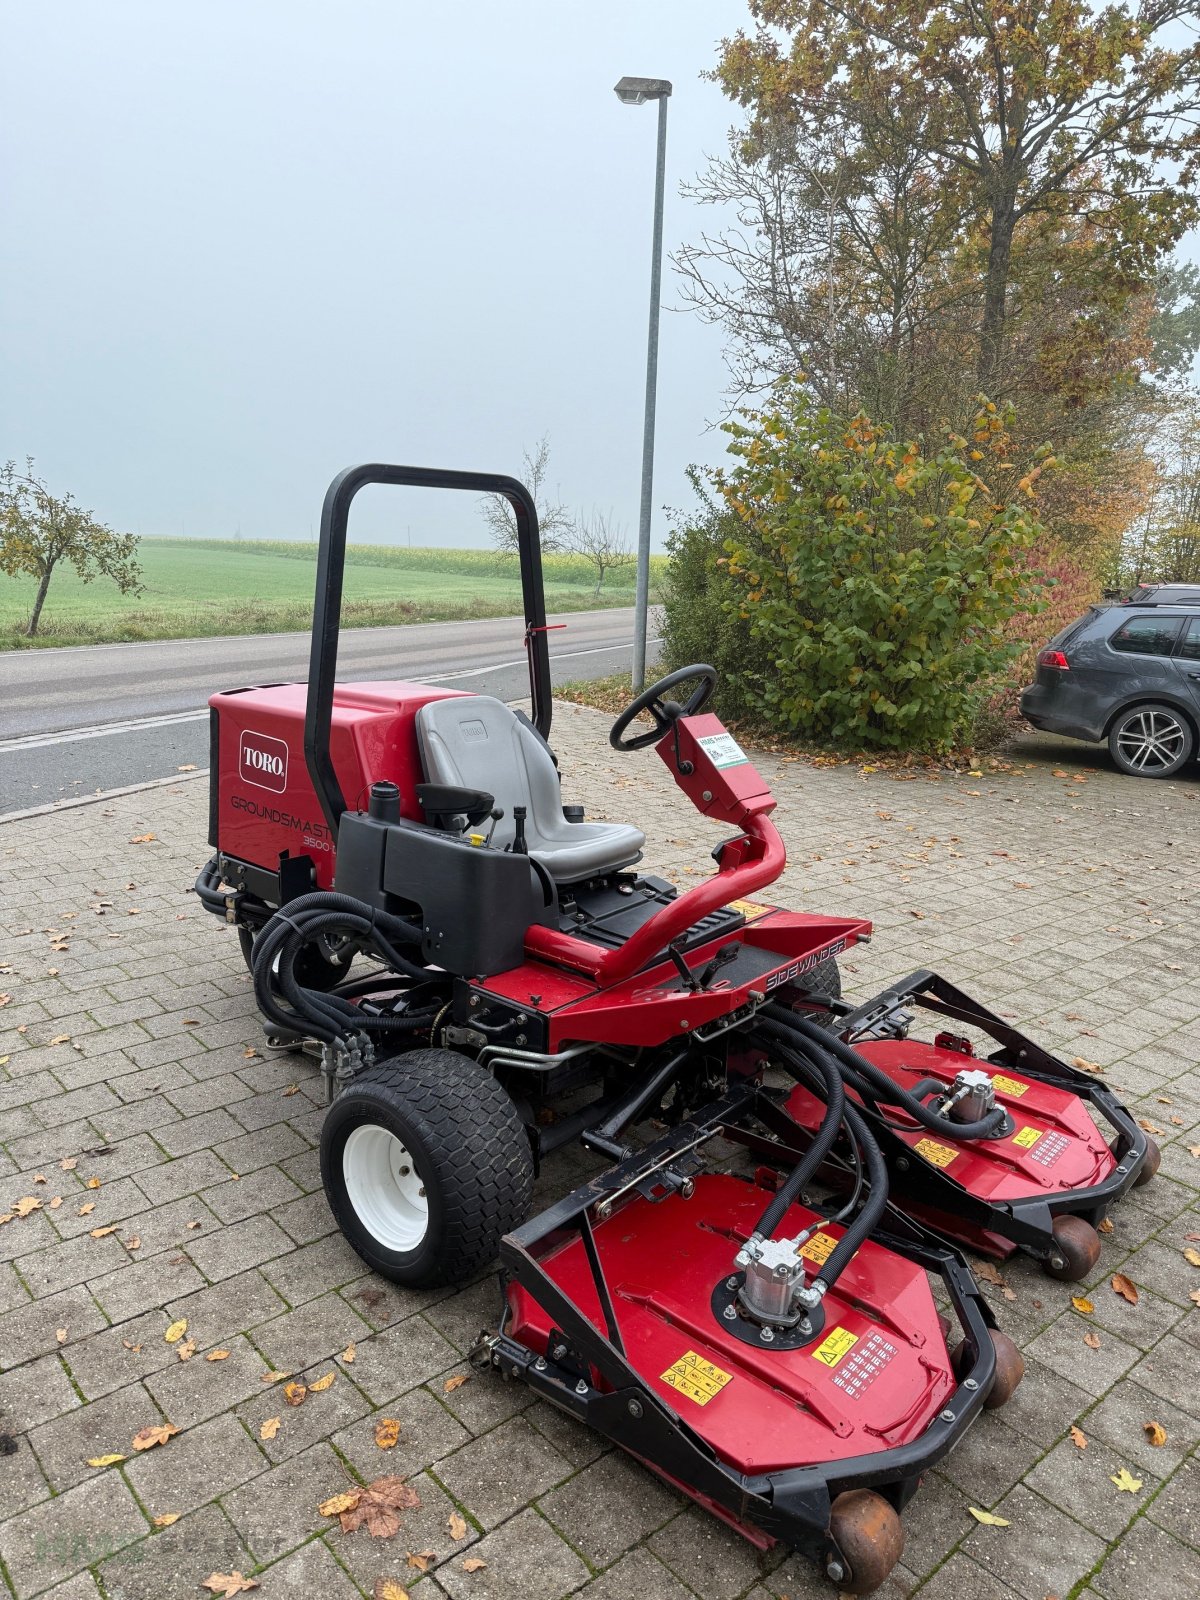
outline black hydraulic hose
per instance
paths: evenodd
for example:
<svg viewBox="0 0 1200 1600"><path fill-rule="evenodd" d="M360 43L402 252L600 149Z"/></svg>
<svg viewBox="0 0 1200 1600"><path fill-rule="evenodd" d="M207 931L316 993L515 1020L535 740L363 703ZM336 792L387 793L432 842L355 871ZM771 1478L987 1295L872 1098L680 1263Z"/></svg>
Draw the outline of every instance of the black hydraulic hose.
<svg viewBox="0 0 1200 1600"><path fill-rule="evenodd" d="M819 1092L826 1102L825 1112L812 1143L773 1197L755 1226L754 1233L765 1239L770 1238L787 1211L827 1157L841 1130L846 1103L844 1086L835 1062L821 1048L808 1046L807 1041L797 1041L784 1025L770 1019L760 1024L758 1030L783 1047L776 1051L794 1078L811 1083L814 1075L820 1084Z"/></svg>
<svg viewBox="0 0 1200 1600"><path fill-rule="evenodd" d="M878 1224L888 1203L888 1173L882 1152L862 1115L848 1102L844 1110L847 1129L859 1146L866 1163L868 1194L856 1218L846 1225L842 1236L820 1270L818 1279L831 1288L861 1245L867 1240Z"/></svg>
<svg viewBox="0 0 1200 1600"><path fill-rule="evenodd" d="M960 1140L995 1138L1006 1124L1006 1111L999 1105L983 1119L969 1122L959 1122L941 1115L900 1085L880 1068L835 1036L779 1005L772 1004L762 1008L763 1012L799 1033L808 1041L828 1049L852 1073L867 1081L872 1096L901 1107L929 1131Z"/></svg>

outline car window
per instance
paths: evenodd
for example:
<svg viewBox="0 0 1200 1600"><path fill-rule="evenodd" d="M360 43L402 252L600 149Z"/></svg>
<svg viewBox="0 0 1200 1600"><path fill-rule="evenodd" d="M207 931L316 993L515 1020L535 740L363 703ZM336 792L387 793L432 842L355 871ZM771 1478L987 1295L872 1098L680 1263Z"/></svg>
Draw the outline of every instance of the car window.
<svg viewBox="0 0 1200 1600"><path fill-rule="evenodd" d="M1191 660L1200 660L1200 617L1191 617L1187 623L1187 628L1180 646L1178 653L1181 657Z"/></svg>
<svg viewBox="0 0 1200 1600"><path fill-rule="evenodd" d="M1143 655L1170 656L1180 629L1180 619L1151 615L1139 615L1127 620L1109 641L1111 648L1119 652Z"/></svg>

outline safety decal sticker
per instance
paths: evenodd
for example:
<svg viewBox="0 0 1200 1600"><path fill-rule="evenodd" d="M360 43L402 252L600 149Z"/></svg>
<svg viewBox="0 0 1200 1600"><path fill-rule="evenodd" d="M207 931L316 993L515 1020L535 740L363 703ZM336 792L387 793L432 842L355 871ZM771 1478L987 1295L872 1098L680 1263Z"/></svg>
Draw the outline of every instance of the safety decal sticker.
<svg viewBox="0 0 1200 1600"><path fill-rule="evenodd" d="M859 1346L835 1375L833 1381L834 1385L843 1390L849 1399L857 1399L875 1380L897 1353L897 1347L878 1333L872 1333Z"/></svg>
<svg viewBox="0 0 1200 1600"><path fill-rule="evenodd" d="M694 1352L689 1350L660 1375L662 1380L698 1405L706 1405L717 1395L732 1378L732 1374L724 1371Z"/></svg>
<svg viewBox="0 0 1200 1600"><path fill-rule="evenodd" d="M846 1328L839 1326L832 1330L812 1353L814 1358L831 1368L839 1366L843 1359L858 1341L858 1336L853 1334Z"/></svg>
<svg viewBox="0 0 1200 1600"><path fill-rule="evenodd" d="M913 1149L934 1165L940 1168L948 1167L961 1152L958 1150L928 1138L922 1138L914 1145Z"/></svg>
<svg viewBox="0 0 1200 1600"><path fill-rule="evenodd" d="M832 1236L822 1231L817 1231L801 1248L800 1253L802 1257L818 1265L824 1264L836 1246L838 1241Z"/></svg>
<svg viewBox="0 0 1200 1600"><path fill-rule="evenodd" d="M747 763L749 759L730 733L723 732L699 738L698 743L716 768L721 769Z"/></svg>
<svg viewBox="0 0 1200 1600"><path fill-rule="evenodd" d="M765 915L776 909L775 907L742 899L738 899L728 903L727 908L740 913L748 920Z"/></svg>
<svg viewBox="0 0 1200 1600"><path fill-rule="evenodd" d="M1013 1137L1013 1143L1024 1149L1031 1149L1042 1136L1042 1131L1028 1124L1019 1130Z"/></svg>
<svg viewBox="0 0 1200 1600"><path fill-rule="evenodd" d="M1023 1096L1027 1091L1029 1087L1028 1083L995 1073L991 1078L995 1089L1003 1093L1018 1097Z"/></svg>
<svg viewBox="0 0 1200 1600"><path fill-rule="evenodd" d="M1031 1161L1044 1167L1050 1167L1068 1147L1070 1141L1059 1133L1047 1133L1038 1142L1036 1148L1032 1153Z"/></svg>

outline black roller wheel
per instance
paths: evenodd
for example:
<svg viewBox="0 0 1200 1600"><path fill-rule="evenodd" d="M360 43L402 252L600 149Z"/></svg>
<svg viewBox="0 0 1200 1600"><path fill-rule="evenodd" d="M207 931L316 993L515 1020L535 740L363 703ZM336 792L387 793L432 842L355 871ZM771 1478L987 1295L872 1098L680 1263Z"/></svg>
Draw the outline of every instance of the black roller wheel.
<svg viewBox="0 0 1200 1600"><path fill-rule="evenodd" d="M1158 1171L1161 1164L1161 1149L1153 1139L1148 1137L1146 1141L1146 1153L1142 1164L1134 1180L1134 1187L1140 1187L1151 1181Z"/></svg>
<svg viewBox="0 0 1200 1600"><path fill-rule="evenodd" d="M297 980L302 987L326 992L334 988L349 976L354 954L354 948L348 945L336 952L322 939L317 943L305 946L295 964L294 971ZM253 950L256 934L244 926L238 926L239 942L247 968L253 973Z"/></svg>
<svg viewBox="0 0 1200 1600"><path fill-rule="evenodd" d="M1067 1282L1082 1281L1090 1275L1100 1257L1101 1243L1098 1231L1082 1217L1068 1214L1056 1217L1052 1224L1054 1243L1052 1255L1043 1262L1043 1269L1048 1275Z"/></svg>
<svg viewBox="0 0 1200 1600"><path fill-rule="evenodd" d="M1109 731L1108 744L1114 762L1122 772L1136 777L1153 778L1168 778L1176 774L1191 758L1195 749L1195 737L1187 717L1169 705L1158 703L1148 703L1128 709L1120 714Z"/></svg>
<svg viewBox="0 0 1200 1600"><path fill-rule="evenodd" d="M1011 1338L997 1329L988 1329L996 1359L995 1377L984 1403L984 1410L998 1409L1008 1402L1024 1377L1025 1365L1021 1351ZM959 1342L950 1353L951 1365L957 1379L961 1380L969 1374L971 1363L971 1350L965 1339Z"/></svg>
<svg viewBox="0 0 1200 1600"><path fill-rule="evenodd" d="M496 1080L469 1058L447 1050L421 1048L361 1073L331 1105L322 1130L321 1158L323 1185L333 1214L349 1243L376 1272L410 1288L464 1281L495 1258L501 1237L525 1219L532 1195L533 1165L528 1137L510 1098Z"/></svg>
<svg viewBox="0 0 1200 1600"><path fill-rule="evenodd" d="M827 1563L827 1573L841 1592L856 1595L868 1595L884 1583L903 1553L904 1537L900 1517L890 1503L874 1491L859 1489L840 1493L832 1504L830 1531L842 1554L842 1560Z"/></svg>

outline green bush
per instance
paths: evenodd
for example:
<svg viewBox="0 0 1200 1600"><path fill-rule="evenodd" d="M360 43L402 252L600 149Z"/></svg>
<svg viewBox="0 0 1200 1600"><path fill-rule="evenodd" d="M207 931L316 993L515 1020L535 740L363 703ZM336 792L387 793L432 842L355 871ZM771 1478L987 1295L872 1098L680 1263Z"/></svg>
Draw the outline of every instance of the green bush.
<svg viewBox="0 0 1200 1600"><path fill-rule="evenodd" d="M937 450L890 441L862 414L846 422L813 407L799 382L779 385L772 406L727 426L736 465L708 474L730 517L713 510L724 533L724 556L713 559L722 577L708 583L710 627L737 680L735 700L776 730L842 746L943 751L968 737L974 717L1004 666L1021 648L1008 625L1016 613L1038 611L1037 577L1027 553L1042 531L1030 507L1047 452L1023 475L1010 457L1009 414L982 403L969 439L951 433ZM685 538L683 572L698 557ZM717 631L717 606L736 627Z"/></svg>

